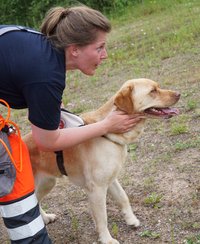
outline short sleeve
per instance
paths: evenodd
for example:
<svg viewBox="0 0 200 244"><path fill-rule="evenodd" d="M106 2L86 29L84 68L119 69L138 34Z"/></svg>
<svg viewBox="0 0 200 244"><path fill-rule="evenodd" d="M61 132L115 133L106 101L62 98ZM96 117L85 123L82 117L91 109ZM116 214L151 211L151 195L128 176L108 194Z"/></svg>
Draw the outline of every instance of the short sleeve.
<svg viewBox="0 0 200 244"><path fill-rule="evenodd" d="M23 88L23 93L27 103L28 111L29 115L28 116L30 122L36 126L40 128L50 130L54 130L58 128L60 120L60 109L64 87L58 84L54 83L41 82L39 83L35 83L27 85Z"/></svg>

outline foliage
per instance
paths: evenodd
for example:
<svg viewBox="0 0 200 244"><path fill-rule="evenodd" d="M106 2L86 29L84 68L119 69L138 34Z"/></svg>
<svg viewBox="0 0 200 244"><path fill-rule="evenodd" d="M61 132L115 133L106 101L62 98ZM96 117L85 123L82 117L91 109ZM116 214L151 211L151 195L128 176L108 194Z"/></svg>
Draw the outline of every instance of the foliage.
<svg viewBox="0 0 200 244"><path fill-rule="evenodd" d="M7 24L18 24L37 28L40 24L44 16L48 9L55 6L66 6L77 5L83 4L99 10L105 12L109 13L118 9L122 9L124 7L139 1L137 0L132 1L130 0L83 0L79 1L65 0L27 0L0 0L0 9L1 13L5 13L0 15L0 23Z"/></svg>
<svg viewBox="0 0 200 244"><path fill-rule="evenodd" d="M43 0L39 1L35 0L28 0L30 1L24 0L14 0L16 1L10 0L0 0L0 7L1 13L3 12L4 14L0 16L0 23L7 24L17 24L34 27L38 26L38 24L44 16L44 15L49 8L61 4L61 1L57 0Z"/></svg>

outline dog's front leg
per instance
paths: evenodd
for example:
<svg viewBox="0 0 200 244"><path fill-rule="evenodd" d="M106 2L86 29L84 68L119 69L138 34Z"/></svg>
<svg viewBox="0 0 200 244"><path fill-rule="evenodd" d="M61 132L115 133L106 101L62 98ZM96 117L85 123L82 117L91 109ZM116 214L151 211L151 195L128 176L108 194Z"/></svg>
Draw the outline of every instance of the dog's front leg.
<svg viewBox="0 0 200 244"><path fill-rule="evenodd" d="M88 196L89 202L91 208L92 214L96 227L97 231L99 235L99 239L102 244L119 244L119 242L111 236L107 226L107 219L106 202L107 188L106 186L102 187L92 184L92 186L89 190L87 189Z"/></svg>
<svg viewBox="0 0 200 244"><path fill-rule="evenodd" d="M53 188L56 182L56 179L53 177L49 177L41 173L39 173L34 175L35 183L35 190L36 194L40 207L40 212L44 222L46 225L50 223L55 221L56 219L56 215L54 214L48 214L42 209L41 202L44 196L48 194Z"/></svg>
<svg viewBox="0 0 200 244"><path fill-rule="evenodd" d="M120 207L125 219L126 223L129 225L133 225L136 227L138 227L140 224L139 220L136 217L133 213L128 197L126 193L122 187L117 179L115 179L115 181L109 186L108 191L109 192Z"/></svg>

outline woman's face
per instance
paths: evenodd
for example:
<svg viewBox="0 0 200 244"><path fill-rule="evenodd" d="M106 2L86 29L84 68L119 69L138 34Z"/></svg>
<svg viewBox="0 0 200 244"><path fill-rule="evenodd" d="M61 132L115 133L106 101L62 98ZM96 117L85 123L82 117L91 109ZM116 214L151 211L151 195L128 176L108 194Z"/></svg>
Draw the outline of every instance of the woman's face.
<svg viewBox="0 0 200 244"><path fill-rule="evenodd" d="M82 72L87 75L94 75L95 71L97 68L102 62L102 61L108 57L105 45L106 43L106 37L107 33L103 32L99 32L96 40L94 43L81 47L76 47L76 50L75 55L73 58L73 68L70 69L78 69Z"/></svg>

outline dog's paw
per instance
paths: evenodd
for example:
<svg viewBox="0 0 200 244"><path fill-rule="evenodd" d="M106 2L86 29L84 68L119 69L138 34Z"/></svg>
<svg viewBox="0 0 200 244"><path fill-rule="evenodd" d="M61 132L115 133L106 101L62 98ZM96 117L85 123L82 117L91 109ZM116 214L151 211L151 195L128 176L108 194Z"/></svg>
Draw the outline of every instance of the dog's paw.
<svg viewBox="0 0 200 244"><path fill-rule="evenodd" d="M112 239L109 243L108 241L108 244L120 244L116 239Z"/></svg>
<svg viewBox="0 0 200 244"><path fill-rule="evenodd" d="M46 225L55 221L57 217L56 216L55 214L48 214L43 210L41 206L40 207L40 213L45 224Z"/></svg>
<svg viewBox="0 0 200 244"><path fill-rule="evenodd" d="M56 219L56 215L54 214L44 214L46 215L42 215L43 220L45 224L46 225L55 221Z"/></svg>
<svg viewBox="0 0 200 244"><path fill-rule="evenodd" d="M140 221L134 216L128 218L126 218L126 221L127 225L138 227L140 225Z"/></svg>
<svg viewBox="0 0 200 244"><path fill-rule="evenodd" d="M101 238L100 243L103 244L121 244L115 239L114 238L107 240L102 240Z"/></svg>
<svg viewBox="0 0 200 244"><path fill-rule="evenodd" d="M111 239L113 240L110 240L106 242L100 242L103 244L121 244L115 239Z"/></svg>

